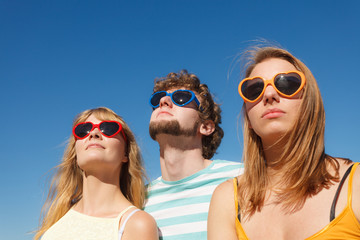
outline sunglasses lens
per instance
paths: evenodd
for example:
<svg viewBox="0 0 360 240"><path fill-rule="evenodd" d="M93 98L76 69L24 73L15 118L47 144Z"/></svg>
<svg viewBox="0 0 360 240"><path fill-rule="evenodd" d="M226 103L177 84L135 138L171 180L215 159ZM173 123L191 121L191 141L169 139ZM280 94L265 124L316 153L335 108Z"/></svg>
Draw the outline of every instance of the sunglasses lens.
<svg viewBox="0 0 360 240"><path fill-rule="evenodd" d="M102 122L100 125L100 129L103 134L107 136L112 136L118 132L120 128L119 124L115 122Z"/></svg>
<svg viewBox="0 0 360 240"><path fill-rule="evenodd" d="M264 82L262 79L258 78L253 78L255 79L249 80L244 82L241 87L241 91L244 97L252 101L259 97L259 96L262 92L264 88Z"/></svg>
<svg viewBox="0 0 360 240"><path fill-rule="evenodd" d="M153 107L157 107L159 105L161 98L165 97L166 96L166 92L158 92L154 94L153 94L150 100L150 102L152 106Z"/></svg>
<svg viewBox="0 0 360 240"><path fill-rule="evenodd" d="M187 104L192 100L193 96L193 94L191 92L187 91L175 91L172 96L173 101L177 104L181 106L183 106Z"/></svg>
<svg viewBox="0 0 360 240"><path fill-rule="evenodd" d="M277 89L282 93L286 95L291 95L297 91L300 88L301 84L302 81L300 76L296 73L291 73L289 74L281 74L276 77L274 81L274 83Z"/></svg>
<svg viewBox="0 0 360 240"><path fill-rule="evenodd" d="M93 123L85 123L77 125L74 131L75 135L80 138L83 138L89 134L91 130L93 125L91 124Z"/></svg>

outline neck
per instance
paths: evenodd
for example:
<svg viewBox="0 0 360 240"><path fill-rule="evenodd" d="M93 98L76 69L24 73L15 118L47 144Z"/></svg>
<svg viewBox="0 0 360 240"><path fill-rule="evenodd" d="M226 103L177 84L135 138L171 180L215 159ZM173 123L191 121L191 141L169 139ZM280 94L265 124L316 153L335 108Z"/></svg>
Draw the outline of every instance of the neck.
<svg viewBox="0 0 360 240"><path fill-rule="evenodd" d="M74 206L75 210L84 214L92 216L101 217L116 217L120 212L123 208L132 204L125 198L120 189L119 178L113 181L109 181L109 178L105 181L100 177L94 175L83 173L83 192L81 200Z"/></svg>
<svg viewBox="0 0 360 240"><path fill-rule="evenodd" d="M167 135L165 136L158 136L157 140L160 146L160 161L162 176L163 179L167 181L177 181L194 174L210 165L211 161L203 158L202 153L202 145L201 138L193 137L175 136L171 136Z"/></svg>
<svg viewBox="0 0 360 240"><path fill-rule="evenodd" d="M265 160L266 160L268 177L270 182L270 185L274 187L278 187L283 184L281 181L282 180L283 170L282 172L283 162L279 161L284 151L286 142L285 138L280 140L274 143L274 141L270 142L262 141L263 143L263 148Z"/></svg>
<svg viewBox="0 0 360 240"><path fill-rule="evenodd" d="M275 138L269 139L262 139L262 145L264 153L264 156L267 162L268 166L278 163L279 158L281 157L283 153L288 140L288 138L284 137L280 137L280 138L273 139Z"/></svg>

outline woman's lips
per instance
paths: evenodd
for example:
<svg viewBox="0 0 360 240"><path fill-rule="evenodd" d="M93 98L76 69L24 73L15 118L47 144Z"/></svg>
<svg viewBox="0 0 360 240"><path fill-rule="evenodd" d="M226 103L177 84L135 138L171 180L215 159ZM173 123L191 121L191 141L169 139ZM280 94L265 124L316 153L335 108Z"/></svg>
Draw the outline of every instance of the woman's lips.
<svg viewBox="0 0 360 240"><path fill-rule="evenodd" d="M269 109L264 112L261 117L265 119L277 118L282 116L286 113L283 110L275 108L271 109Z"/></svg>
<svg viewBox="0 0 360 240"><path fill-rule="evenodd" d="M103 148L104 150L104 147L100 144L92 143L94 144L89 144L86 149L93 148Z"/></svg>

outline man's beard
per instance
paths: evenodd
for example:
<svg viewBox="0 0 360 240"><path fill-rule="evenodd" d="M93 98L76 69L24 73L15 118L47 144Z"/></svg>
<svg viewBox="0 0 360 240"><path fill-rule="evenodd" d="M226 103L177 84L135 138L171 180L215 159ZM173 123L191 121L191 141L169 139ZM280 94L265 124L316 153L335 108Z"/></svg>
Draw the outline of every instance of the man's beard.
<svg viewBox="0 0 360 240"><path fill-rule="evenodd" d="M197 133L198 128L199 124L199 120L195 122L193 127L192 128L184 129L186 128L181 128L179 122L176 120L172 120L170 121L150 122L149 128L149 132L152 139L156 141L156 136L159 134L167 134L175 136L195 136Z"/></svg>

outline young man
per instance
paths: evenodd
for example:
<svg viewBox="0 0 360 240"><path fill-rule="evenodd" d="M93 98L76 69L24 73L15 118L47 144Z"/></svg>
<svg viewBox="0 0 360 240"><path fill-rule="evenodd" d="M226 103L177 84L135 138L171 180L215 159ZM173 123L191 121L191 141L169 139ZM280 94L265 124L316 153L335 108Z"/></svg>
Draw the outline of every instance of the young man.
<svg viewBox="0 0 360 240"><path fill-rule="evenodd" d="M223 137L223 131L219 125L221 121L220 108L213 100L206 84L201 84L196 75L190 74L185 70L178 73L169 73L166 77L155 80L154 92L150 99L150 103L153 109L150 121L149 131L152 138L158 142L160 147L160 163L162 176L150 183L148 190L148 197L145 210L153 216L157 222L159 229L160 239L207 239L207 219L209 206L212 194L216 186L228 179L239 175L242 168L242 164L221 160L211 160Z"/></svg>

